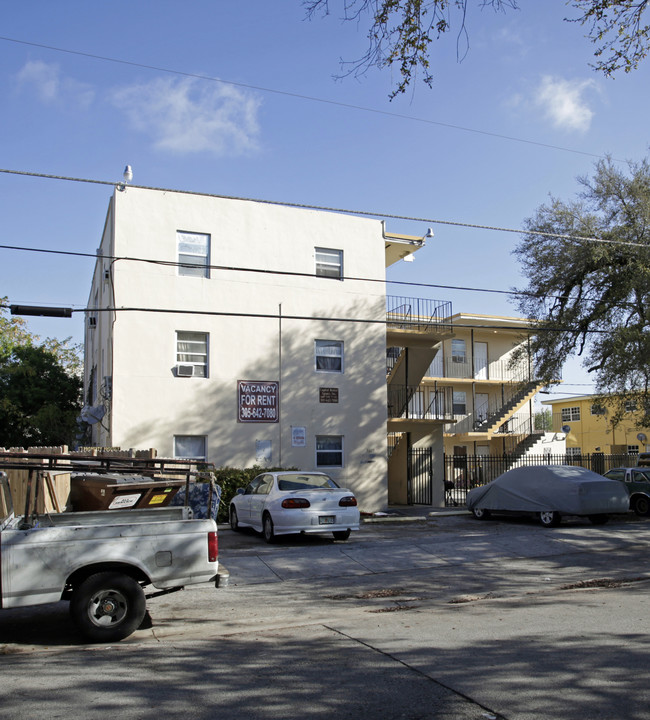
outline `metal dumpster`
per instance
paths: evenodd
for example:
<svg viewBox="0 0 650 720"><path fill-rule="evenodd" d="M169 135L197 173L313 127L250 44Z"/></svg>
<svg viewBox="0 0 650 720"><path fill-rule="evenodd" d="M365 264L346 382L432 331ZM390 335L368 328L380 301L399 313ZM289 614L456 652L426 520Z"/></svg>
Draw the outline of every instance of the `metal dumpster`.
<svg viewBox="0 0 650 720"><path fill-rule="evenodd" d="M133 475L89 473L74 473L71 478L69 504L74 512L134 508L165 507L185 483L183 479L169 479L151 478L139 475Z"/></svg>

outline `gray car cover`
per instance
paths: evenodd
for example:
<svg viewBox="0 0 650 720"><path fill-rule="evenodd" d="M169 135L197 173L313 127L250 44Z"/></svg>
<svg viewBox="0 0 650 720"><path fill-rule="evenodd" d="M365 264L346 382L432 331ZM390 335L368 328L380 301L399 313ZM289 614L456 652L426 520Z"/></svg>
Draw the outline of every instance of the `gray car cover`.
<svg viewBox="0 0 650 720"><path fill-rule="evenodd" d="M520 466L505 473L486 485L472 489L468 494L466 502L469 509L478 508L487 510L525 512L555 511L570 515L587 515L609 513L625 513L629 508L629 497L624 485L618 481L608 479L583 467L557 465Z"/></svg>

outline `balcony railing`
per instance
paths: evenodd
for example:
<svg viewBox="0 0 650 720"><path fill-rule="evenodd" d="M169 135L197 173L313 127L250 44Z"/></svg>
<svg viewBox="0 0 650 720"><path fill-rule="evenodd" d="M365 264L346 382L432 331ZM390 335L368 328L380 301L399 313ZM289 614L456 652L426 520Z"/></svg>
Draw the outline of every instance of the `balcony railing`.
<svg viewBox="0 0 650 720"><path fill-rule="evenodd" d="M424 332L434 330L439 332L452 330L451 317L452 307L451 302L394 296L387 296L387 313L388 329L399 330L410 330Z"/></svg>
<svg viewBox="0 0 650 720"><path fill-rule="evenodd" d="M471 359L457 356L444 356L438 355L431 364L424 377L439 378L489 380L494 380L502 382L515 383L523 382L529 380L530 370L527 362L511 367L508 360L499 360L490 362L487 366L481 369L473 369Z"/></svg>
<svg viewBox="0 0 650 720"><path fill-rule="evenodd" d="M440 420L453 421L452 393L451 388L436 388L428 386L401 386L388 388L388 418L397 418L419 420Z"/></svg>

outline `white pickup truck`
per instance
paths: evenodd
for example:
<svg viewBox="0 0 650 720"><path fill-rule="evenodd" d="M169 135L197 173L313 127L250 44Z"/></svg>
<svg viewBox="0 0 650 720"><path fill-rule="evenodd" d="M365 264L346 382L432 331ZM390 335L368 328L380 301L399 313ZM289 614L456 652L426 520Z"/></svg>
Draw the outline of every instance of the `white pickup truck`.
<svg viewBox="0 0 650 720"><path fill-rule="evenodd" d="M69 600L72 619L87 639L93 642L115 642L128 636L142 624L146 611L145 586L152 586L162 593L180 589L185 585L210 581L219 585L217 525L214 519L191 519L191 509L185 507L52 513L24 516L14 515L7 475L0 471L0 506L3 510L0 522L0 608L14 608Z"/></svg>

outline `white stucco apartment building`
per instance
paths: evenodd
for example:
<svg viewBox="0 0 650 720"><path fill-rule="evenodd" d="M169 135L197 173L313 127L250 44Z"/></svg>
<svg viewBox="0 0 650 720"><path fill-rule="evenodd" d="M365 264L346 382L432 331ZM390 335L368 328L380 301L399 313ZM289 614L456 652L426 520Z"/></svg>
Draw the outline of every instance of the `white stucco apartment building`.
<svg viewBox="0 0 650 720"><path fill-rule="evenodd" d="M254 464L323 470L358 495L362 509L377 510L387 503L386 425L387 421L385 267L423 244L403 236L386 238L382 222L340 214L257 202L125 186L117 188L111 198L89 298L86 337L85 403L88 417L102 417L91 425L92 445L128 448L155 448L162 457L202 457L219 466L247 467Z"/></svg>

